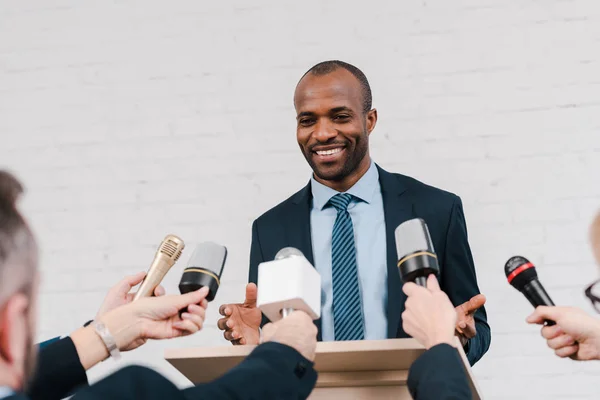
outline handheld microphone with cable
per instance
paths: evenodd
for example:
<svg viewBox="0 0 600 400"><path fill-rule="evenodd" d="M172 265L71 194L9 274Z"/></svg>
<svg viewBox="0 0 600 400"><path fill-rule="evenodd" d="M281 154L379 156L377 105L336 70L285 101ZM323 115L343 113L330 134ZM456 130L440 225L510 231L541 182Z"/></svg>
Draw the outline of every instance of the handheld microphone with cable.
<svg viewBox="0 0 600 400"><path fill-rule="evenodd" d="M397 264L401 279L404 283L409 282L413 282L421 286L426 287L427 277L431 274L439 275L439 268L438 261L429 232L427 225L423 219L419 218L415 218L404 222L397 227L395 231L395 237L397 253L399 260Z"/></svg>
<svg viewBox="0 0 600 400"><path fill-rule="evenodd" d="M176 262L179 258L185 246L184 241L175 235L167 235L159 247L156 253L153 261L145 277L135 295L133 301L140 299L142 297L147 297L152 296L156 288L170 269Z"/></svg>
<svg viewBox="0 0 600 400"><path fill-rule="evenodd" d="M206 298L209 302L214 299L220 284L221 275L227 258L227 247L211 242L204 242L197 246L189 260L187 266L184 270L179 285L179 289L181 294L192 292L206 286L210 289Z"/></svg>
<svg viewBox="0 0 600 400"><path fill-rule="evenodd" d="M258 271L258 286L257 305L265 315L273 322L277 321L286 316L294 310L300 310L306 312L313 320L320 319L321 303L321 277L316 270L297 248L287 247L280 250L275 257L275 260L259 264Z"/></svg>
<svg viewBox="0 0 600 400"><path fill-rule="evenodd" d="M555 305L538 279L537 273L534 264L524 257L520 256L513 256L505 263L505 272L508 282L525 296L534 307L543 306L553 306ZM554 325L555 321L546 321L546 325Z"/></svg>

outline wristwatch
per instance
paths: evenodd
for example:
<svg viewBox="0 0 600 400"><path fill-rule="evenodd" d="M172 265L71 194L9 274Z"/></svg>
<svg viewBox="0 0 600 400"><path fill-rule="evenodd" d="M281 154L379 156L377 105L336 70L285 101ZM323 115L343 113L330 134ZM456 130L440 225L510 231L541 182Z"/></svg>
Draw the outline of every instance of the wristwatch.
<svg viewBox="0 0 600 400"><path fill-rule="evenodd" d="M94 325L95 332L97 333L103 342L109 352L110 356L116 360L120 359L120 352L117 346L116 342L114 338L106 326L101 322L95 322Z"/></svg>

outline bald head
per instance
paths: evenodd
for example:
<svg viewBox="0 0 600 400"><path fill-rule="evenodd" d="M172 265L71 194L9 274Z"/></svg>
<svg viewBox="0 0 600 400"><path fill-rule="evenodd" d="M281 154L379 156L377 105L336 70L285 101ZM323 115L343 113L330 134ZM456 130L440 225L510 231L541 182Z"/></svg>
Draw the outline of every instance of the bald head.
<svg viewBox="0 0 600 400"><path fill-rule="evenodd" d="M364 73L358 68L348 63L337 60L331 60L319 63L310 68L302 77L298 83L295 95L296 96L299 91L302 82L308 77L321 77L337 71L342 70L350 74L358 88L359 89L361 106L363 113L367 113L372 107L372 94L370 85Z"/></svg>

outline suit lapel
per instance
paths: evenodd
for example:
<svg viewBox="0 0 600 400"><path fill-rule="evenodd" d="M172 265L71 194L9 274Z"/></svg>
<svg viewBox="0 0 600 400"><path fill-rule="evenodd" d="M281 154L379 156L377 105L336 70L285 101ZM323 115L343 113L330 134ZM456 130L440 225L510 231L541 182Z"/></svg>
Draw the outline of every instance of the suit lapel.
<svg viewBox="0 0 600 400"><path fill-rule="evenodd" d="M386 235L388 283L387 315L388 323L388 338L396 338L399 331L403 331L399 325L400 321L400 317L405 299L405 295L402 291L402 285L397 266L397 256L394 232L397 226L409 219L414 218L414 214L412 202L406 192L406 188L397 176L389 173L377 166L378 169L384 208L386 231Z"/></svg>
<svg viewBox="0 0 600 400"><path fill-rule="evenodd" d="M314 266L314 259L312 243L310 217L311 203L312 199L311 186L310 181L304 188L293 197L292 202L294 206L286 216L288 220L284 225L286 228L285 234L286 238L286 246L291 246L296 248L302 252L310 263ZM318 341L322 341L321 324L321 319L317 319L315 323L318 329Z"/></svg>

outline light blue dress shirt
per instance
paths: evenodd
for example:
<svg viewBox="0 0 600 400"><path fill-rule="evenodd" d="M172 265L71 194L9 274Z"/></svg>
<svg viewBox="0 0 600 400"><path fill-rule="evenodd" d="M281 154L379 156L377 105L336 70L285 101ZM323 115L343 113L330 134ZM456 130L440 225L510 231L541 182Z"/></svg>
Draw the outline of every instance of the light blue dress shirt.
<svg viewBox="0 0 600 400"><path fill-rule="evenodd" d="M386 238L384 210L378 171L373 161L368 171L355 185L346 192L354 196L348 208L353 224L364 326L365 340L387 339L387 283ZM340 193L318 182L311 177L312 203L310 215L312 244L315 266L321 276L322 284L321 313L322 341L333 341L335 337L332 308L333 301L332 282L332 232L337 212L331 205L326 205L330 198Z"/></svg>
<svg viewBox="0 0 600 400"><path fill-rule="evenodd" d="M15 393L11 388L4 386L0 386L0 399L2 399L6 398L15 394Z"/></svg>

